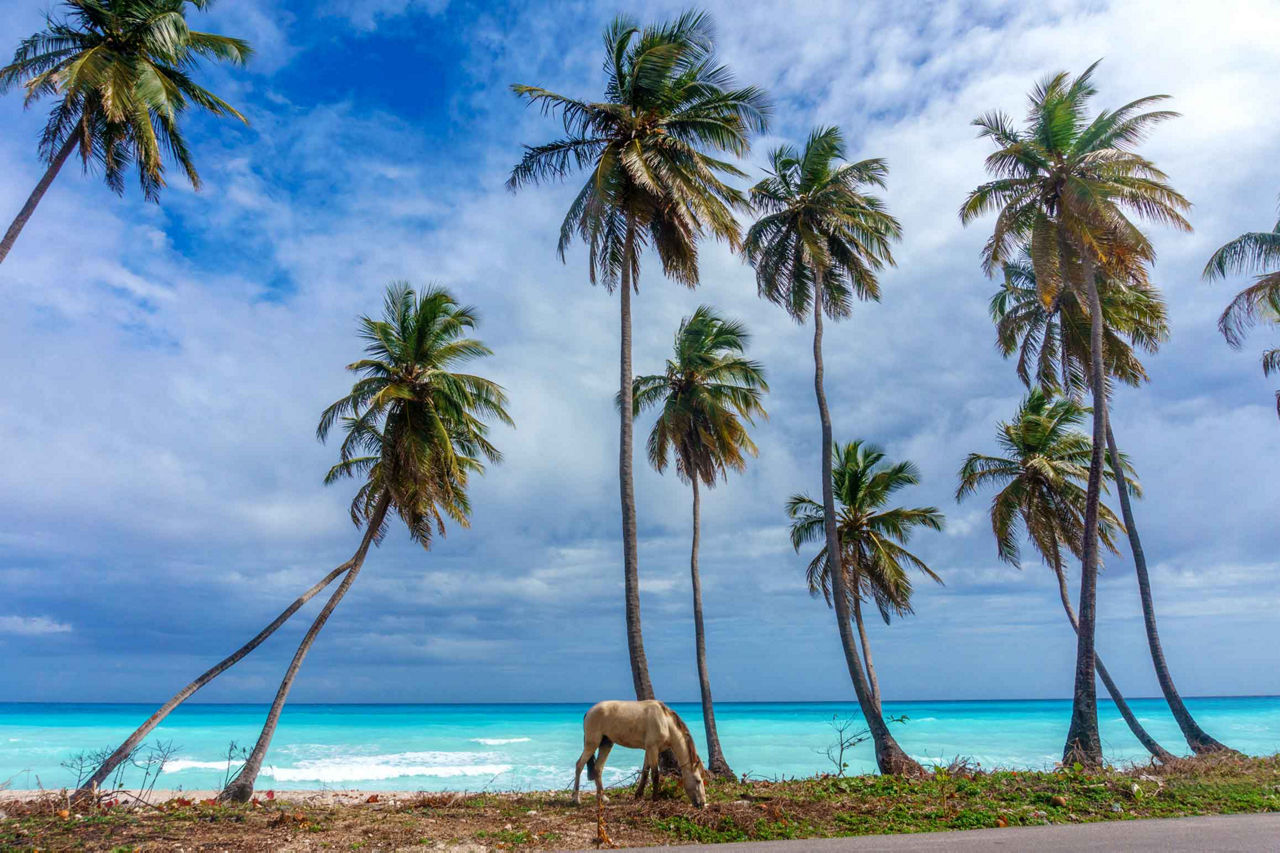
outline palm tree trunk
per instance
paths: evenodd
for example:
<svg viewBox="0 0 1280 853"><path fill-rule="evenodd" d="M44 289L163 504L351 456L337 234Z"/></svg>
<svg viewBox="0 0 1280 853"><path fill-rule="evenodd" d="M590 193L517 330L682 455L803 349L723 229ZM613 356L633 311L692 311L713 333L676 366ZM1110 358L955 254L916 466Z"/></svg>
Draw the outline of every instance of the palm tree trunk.
<svg viewBox="0 0 1280 853"><path fill-rule="evenodd" d="M862 712L873 740L878 768L884 774L922 774L922 768L903 751L891 734L873 698L853 635L848 591L842 566L832 479L833 440L830 416L824 389L824 369L822 355L822 316L821 275L816 273L814 292L814 382L821 424L822 485L826 540L838 630L848 669Z"/></svg>
<svg viewBox="0 0 1280 853"><path fill-rule="evenodd" d="M73 132L57 152L34 189L0 241L0 262L3 262L15 243L19 235L33 214L40 201L66 161L79 142L80 137Z"/></svg>
<svg viewBox="0 0 1280 853"><path fill-rule="evenodd" d="M620 431L619 477L621 497L626 633L635 694L638 700L653 699L654 693L649 676L642 635L638 573L637 530L634 488L633 457L632 337L631 326L632 266L634 260L636 233L634 217L628 213L626 230L623 267L621 276Z"/></svg>
<svg viewBox="0 0 1280 853"><path fill-rule="evenodd" d="M305 658L320 631L337 605L345 595L360 572L368 550L384 521L390 502L390 496L384 493L367 523L365 534L357 551L352 557L347 575L316 617L295 653L270 709L262 731L250 755L237 775L218 796L220 802L247 802L252 795L256 781L290 689Z"/></svg>
<svg viewBox="0 0 1280 853"><path fill-rule="evenodd" d="M691 572L695 634L696 658L700 687L703 717L708 753L708 769L715 775L730 779L736 778L725 758L718 736L714 714L714 708L706 660L705 635L698 558L700 535L700 493L696 475L692 480L692 517Z"/></svg>
<svg viewBox="0 0 1280 853"><path fill-rule="evenodd" d="M1203 754L1230 750L1226 746L1207 734L1191 716L1173 682L1163 651L1157 628L1152 595L1145 555L1136 527L1119 452L1109 421L1106 430L1106 438L1124 524L1127 532L1136 571L1147 639L1156 675L1166 701L1188 744L1194 753Z"/></svg>
<svg viewBox="0 0 1280 853"><path fill-rule="evenodd" d="M335 569L300 596L273 621L247 643L201 675L176 694L131 734L75 792L77 797L93 792L103 784L113 772L174 709L212 680L250 653L269 637L299 609L341 574L352 566L349 560Z"/></svg>
<svg viewBox="0 0 1280 853"><path fill-rule="evenodd" d="M1095 656L1097 672L1118 710L1134 735L1155 759L1164 764L1170 763L1177 758L1163 748L1145 729L1138 720L1106 669L1100 657ZM1072 605L1065 575L1059 555L1055 554L1053 567L1058 583L1061 601L1072 629L1078 632L1078 621Z"/></svg>
<svg viewBox="0 0 1280 853"><path fill-rule="evenodd" d="M1106 380L1103 365L1103 334L1101 310L1093 260L1085 248L1079 253L1089 304L1091 344L1091 381L1093 396L1093 443L1086 495L1081 590L1079 597L1079 616L1077 652L1071 719L1063 754L1064 764L1078 762L1088 766L1098 766L1103 763L1096 707L1095 660L1096 598L1099 557L1098 523L1107 414Z"/></svg>
<svg viewBox="0 0 1280 853"><path fill-rule="evenodd" d="M866 629L862 614L860 595L854 595L853 600L853 613L860 639L863 659L866 669L870 689L877 710L881 711L881 696Z"/></svg>

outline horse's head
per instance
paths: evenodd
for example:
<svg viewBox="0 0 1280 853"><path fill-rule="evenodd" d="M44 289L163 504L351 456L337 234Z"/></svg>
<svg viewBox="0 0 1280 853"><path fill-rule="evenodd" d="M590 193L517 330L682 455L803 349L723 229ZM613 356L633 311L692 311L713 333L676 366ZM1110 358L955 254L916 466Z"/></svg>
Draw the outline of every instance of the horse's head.
<svg viewBox="0 0 1280 853"><path fill-rule="evenodd" d="M706 804L706 780L709 775L701 763L696 761L689 766L682 769L682 781L684 789L692 804L699 809L704 808Z"/></svg>

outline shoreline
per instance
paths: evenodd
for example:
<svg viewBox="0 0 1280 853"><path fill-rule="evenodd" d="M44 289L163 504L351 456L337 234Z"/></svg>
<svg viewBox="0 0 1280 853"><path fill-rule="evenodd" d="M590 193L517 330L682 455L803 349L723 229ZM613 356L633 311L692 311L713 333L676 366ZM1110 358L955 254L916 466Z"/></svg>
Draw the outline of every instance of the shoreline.
<svg viewBox="0 0 1280 853"><path fill-rule="evenodd" d="M274 789L263 787L255 790L255 797L260 803L281 802L310 805L345 806L370 804L369 797L376 797L375 804L394 805L422 799L424 795L462 799L481 796L502 798L539 797L545 798L568 794L567 789L527 791L479 790L439 791L366 789L360 788L334 789ZM139 804L158 806L184 800L199 803L214 799L220 794L220 789L156 789L147 792L127 789L100 792L100 797L116 798L126 803L135 801ZM73 789L47 789L0 789L0 802L33 803L50 797L64 798L73 793ZM594 797L594 789L583 788L584 799L589 795ZM606 788L606 792L620 790L620 788Z"/></svg>

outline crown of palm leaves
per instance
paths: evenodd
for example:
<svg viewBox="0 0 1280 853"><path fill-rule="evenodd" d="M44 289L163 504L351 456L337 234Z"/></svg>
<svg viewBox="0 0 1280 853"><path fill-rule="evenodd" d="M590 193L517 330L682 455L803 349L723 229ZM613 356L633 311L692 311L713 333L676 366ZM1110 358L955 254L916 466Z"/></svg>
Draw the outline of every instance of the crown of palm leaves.
<svg viewBox="0 0 1280 853"><path fill-rule="evenodd" d="M418 294L408 283L398 282L388 286L381 320L362 316L360 323L366 356L346 368L359 376L349 393L323 411L316 433L321 442L340 421L344 432L339 462L327 473L326 484L348 477L364 479L351 505L352 520L359 525L371 519L378 503L386 498L405 523L414 539L428 547L434 533L444 534L446 517L466 527L470 512L467 490L470 475L484 471L483 460L498 461L502 454L488 441L487 417L512 426L503 389L492 381L473 374L453 372L453 367L492 353L482 342L467 335L477 324L475 310L461 305L443 288L429 287Z"/></svg>
<svg viewBox="0 0 1280 853"><path fill-rule="evenodd" d="M193 104L216 115L246 120L235 108L194 81L191 74L204 59L243 64L253 52L244 40L191 30L186 19L187 5L200 11L210 6L210 0L64 0L64 17L47 16L45 29L22 40L11 63L0 70L0 93L21 85L27 106L44 97L57 97L39 142L41 154L49 162L69 139L76 138L84 166L97 163L111 189L122 193L124 176L130 166L136 166L144 197L154 201L163 187L166 156L178 165L195 188L202 184L179 124L180 115Z"/></svg>
<svg viewBox="0 0 1280 853"><path fill-rule="evenodd" d="M513 92L546 114L560 115L565 135L541 146L529 146L507 182L510 189L565 177L576 170L590 173L563 220L558 248L562 260L575 235L588 245L590 280L613 289L626 265L634 282L638 276L640 251L627 252L630 242L655 249L667 276L692 287L698 281L697 239L708 233L737 249L740 235L732 210L745 204L741 192L724 182L723 178L745 176L741 169L707 152L722 152L740 156L748 151L750 133L765 129L770 109L761 90L755 87L736 87L730 72L716 62L709 18L703 13L687 12L670 22L641 28L627 16L615 19L605 31L605 99L595 103L568 97L537 86L513 85Z"/></svg>

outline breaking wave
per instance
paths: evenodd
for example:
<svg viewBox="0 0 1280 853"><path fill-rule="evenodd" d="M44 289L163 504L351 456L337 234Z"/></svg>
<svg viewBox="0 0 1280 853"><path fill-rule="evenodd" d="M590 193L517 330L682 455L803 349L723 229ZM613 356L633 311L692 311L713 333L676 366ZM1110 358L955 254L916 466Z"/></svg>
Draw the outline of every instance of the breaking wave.
<svg viewBox="0 0 1280 853"><path fill-rule="evenodd" d="M262 775L271 777L278 782L348 783L387 780L406 777L446 778L480 776L493 777L513 770L510 764L484 763L492 756L475 753L420 752L408 752L385 755L351 756L297 761L293 766L263 767Z"/></svg>
<svg viewBox="0 0 1280 853"><path fill-rule="evenodd" d="M470 741L484 745L502 745L527 742L532 740L528 737L515 737L511 738L474 738Z"/></svg>

